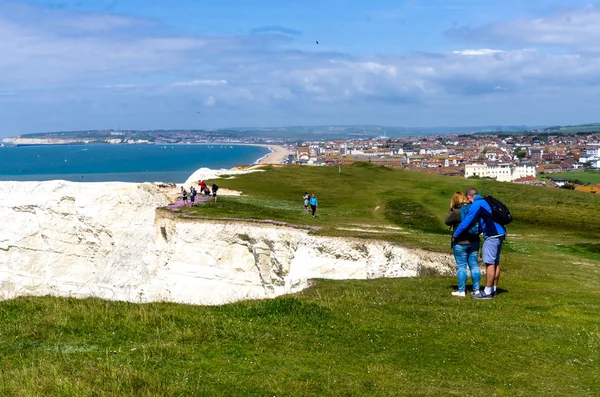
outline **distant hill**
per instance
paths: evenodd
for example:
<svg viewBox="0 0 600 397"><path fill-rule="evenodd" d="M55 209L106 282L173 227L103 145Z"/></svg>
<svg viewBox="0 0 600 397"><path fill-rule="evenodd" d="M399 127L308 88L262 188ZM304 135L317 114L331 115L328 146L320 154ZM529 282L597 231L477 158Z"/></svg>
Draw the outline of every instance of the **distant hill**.
<svg viewBox="0 0 600 397"><path fill-rule="evenodd" d="M536 127L522 125L516 126L500 126L496 125L492 126L434 127L413 127L370 125L323 125L319 126L290 126L266 128L244 127L229 128L225 130L254 134L260 134L266 136L280 136L284 134L289 137L297 136L305 138L311 135L321 139L336 139L384 136L391 137L424 136L433 135L444 135L468 133L483 132L508 131L524 131L543 127Z"/></svg>
<svg viewBox="0 0 600 397"><path fill-rule="evenodd" d="M278 141L284 141L342 139L365 139L383 136L394 138L398 137L467 134L475 133L482 134L490 133L499 134L556 133L568 134L579 133L600 132L600 123L590 123L581 125L551 126L503 125L444 127L410 127L373 125L369 124L359 125L325 125L303 126L259 127L237 127L217 129L178 129L144 130L102 130L46 132L20 135L19 138L32 139L90 139L100 141L105 141L109 139L136 140L146 140L150 142L170 141L168 142L205 141L236 140L246 141L250 140L271 139Z"/></svg>
<svg viewBox="0 0 600 397"><path fill-rule="evenodd" d="M543 130L550 132L571 133L581 133L600 132L600 123L590 123L588 124L575 125L561 126L557 126L549 127Z"/></svg>

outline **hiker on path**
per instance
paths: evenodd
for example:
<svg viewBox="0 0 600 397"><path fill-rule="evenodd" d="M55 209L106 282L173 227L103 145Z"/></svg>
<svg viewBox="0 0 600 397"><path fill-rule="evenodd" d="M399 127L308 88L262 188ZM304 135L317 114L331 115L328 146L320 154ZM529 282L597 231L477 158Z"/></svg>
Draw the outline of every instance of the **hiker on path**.
<svg viewBox="0 0 600 397"><path fill-rule="evenodd" d="M479 230L479 223L475 220L470 228L461 233L451 244L457 267L458 290L452 292L452 296L466 297L467 266L470 272L473 286L472 292L474 296L480 293L480 283L481 273L478 265L479 243L480 245ZM451 199L449 212L445 220L445 224L451 227L454 232L468 212L472 204L468 200L466 196L461 192L455 192Z"/></svg>
<svg viewBox="0 0 600 397"><path fill-rule="evenodd" d="M181 188L181 193L184 206L185 205L187 205L188 201L187 192L183 186Z"/></svg>
<svg viewBox="0 0 600 397"><path fill-rule="evenodd" d="M480 294L471 296L476 299L490 299L497 294L496 290L500 275L500 256L502 245L506 235L506 231L505 227L493 221L492 216L492 209L485 199L478 195L476 188L469 188L466 192L467 199L472 204L466 216L455 230L451 241L455 243L462 233L469 229L474 221L479 222L480 228L483 232L484 240L482 247L482 255L483 261L486 267L486 285L484 291Z"/></svg>
<svg viewBox="0 0 600 397"><path fill-rule="evenodd" d="M206 183L202 180L198 182L200 183L199 184L200 190L203 194L204 192L207 187Z"/></svg>
<svg viewBox="0 0 600 397"><path fill-rule="evenodd" d="M304 203L304 212L308 212L310 197L309 193L307 192L306 191L303 197Z"/></svg>
<svg viewBox="0 0 600 397"><path fill-rule="evenodd" d="M212 192L214 200L214 202L217 202L217 190L220 188L216 185L217 184L213 182L212 187Z"/></svg>
<svg viewBox="0 0 600 397"><path fill-rule="evenodd" d="M194 206L195 200L196 195L197 193L196 189L192 186L190 188L190 200L191 206Z"/></svg>
<svg viewBox="0 0 600 397"><path fill-rule="evenodd" d="M309 202L312 212L312 216L315 217L316 209L317 211L318 202L317 197L316 199L315 194L312 194L310 199Z"/></svg>

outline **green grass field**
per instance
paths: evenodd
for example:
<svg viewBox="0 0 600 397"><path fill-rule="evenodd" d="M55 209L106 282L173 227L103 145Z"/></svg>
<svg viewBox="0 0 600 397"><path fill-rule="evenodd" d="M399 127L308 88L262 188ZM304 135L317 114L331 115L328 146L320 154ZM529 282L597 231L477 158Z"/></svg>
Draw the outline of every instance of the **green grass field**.
<svg viewBox="0 0 600 397"><path fill-rule="evenodd" d="M162 303L140 305L91 299L23 298L0 302L0 395L33 396L101 396L124 395L159 396L314 396L483 395L528 396L534 395L595 396L600 392L600 196L571 191L458 178L447 178L359 164L342 168L292 167L279 168L218 181L220 187L244 191L241 197L219 197L218 202L187 210L187 217L265 219L319 227L317 234L389 239L399 244L448 253L449 232L443 223L451 193L474 184L483 194L492 194L507 204L515 217L502 259L501 295L489 302L450 297L455 277L429 277L359 281L318 280L314 286L298 294L271 300L243 302L211 308ZM303 213L301 199L305 190L317 193L320 204L316 219ZM409 232L383 234L344 230L355 225L376 228L394 226Z"/></svg>
<svg viewBox="0 0 600 397"><path fill-rule="evenodd" d="M596 124L595 124L590 125L572 126L566 127L562 127L558 130L562 133L566 134L585 133L590 133L599 132L600 130L600 125Z"/></svg>
<svg viewBox="0 0 600 397"><path fill-rule="evenodd" d="M546 175L549 177L555 178L560 178L577 179L583 182L594 184L600 184L600 170L598 171L582 171L563 173L556 174L552 174Z"/></svg>

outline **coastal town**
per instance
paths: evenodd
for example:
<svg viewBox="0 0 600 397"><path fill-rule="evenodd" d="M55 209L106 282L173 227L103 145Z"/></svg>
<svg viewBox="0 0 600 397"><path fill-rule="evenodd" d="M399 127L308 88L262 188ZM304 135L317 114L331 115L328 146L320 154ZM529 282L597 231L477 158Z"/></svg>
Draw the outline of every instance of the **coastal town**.
<svg viewBox="0 0 600 397"><path fill-rule="evenodd" d="M214 131L192 130L126 131L115 130L29 134L13 138L4 138L1 145L62 145L103 143L114 144L196 144L218 143L265 146L271 150L270 154L259 160L259 164L290 164L310 166L339 166L356 162L367 162L378 165L440 175L470 178L486 178L506 182L567 188L595 193L600 190L598 185L580 183L574 178L570 178L567 173L588 170L600 170L600 126L594 127L581 127L571 132L549 129L528 131L486 132L468 132L455 134L435 134L420 136L387 136L383 128L325 127L319 129L304 127L274 130L222 130Z"/></svg>
<svg viewBox="0 0 600 397"><path fill-rule="evenodd" d="M502 134L467 134L398 138L380 137L372 139L323 141L317 140L307 140L298 145L295 154L289 156L288 163L320 166L331 165L340 165L362 161L384 166L440 175L495 179L500 181L536 185L545 185L570 188L569 178L553 178L552 175L581 170L600 170L600 133L568 134L531 133L522 135ZM598 186L573 186L577 188L594 192L598 191Z"/></svg>

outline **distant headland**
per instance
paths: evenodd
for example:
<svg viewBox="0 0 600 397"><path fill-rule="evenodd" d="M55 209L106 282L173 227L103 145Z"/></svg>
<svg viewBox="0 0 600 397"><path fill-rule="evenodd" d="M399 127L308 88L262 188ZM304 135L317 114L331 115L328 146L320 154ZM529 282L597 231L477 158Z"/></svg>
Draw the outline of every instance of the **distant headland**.
<svg viewBox="0 0 600 397"><path fill-rule="evenodd" d="M300 140L372 139L378 137L404 137L464 134L517 134L542 133L565 134L596 132L600 131L600 123L591 123L578 125L558 126L494 125L483 126L435 127L408 127L373 125L332 125L265 127L243 127L208 130L204 129L183 129L128 130L117 129L43 132L23 134L2 139L2 144L15 145L61 145L98 143L113 144L177 144L210 143L277 144L296 143Z"/></svg>

